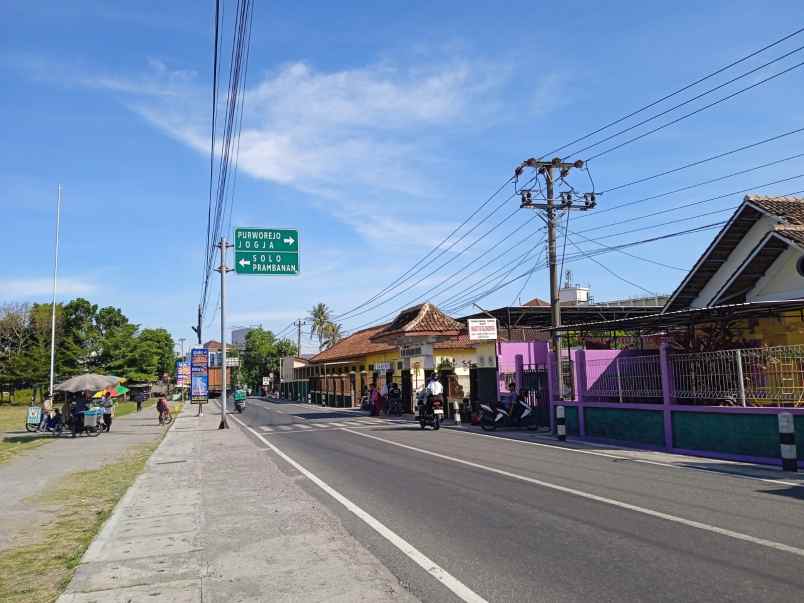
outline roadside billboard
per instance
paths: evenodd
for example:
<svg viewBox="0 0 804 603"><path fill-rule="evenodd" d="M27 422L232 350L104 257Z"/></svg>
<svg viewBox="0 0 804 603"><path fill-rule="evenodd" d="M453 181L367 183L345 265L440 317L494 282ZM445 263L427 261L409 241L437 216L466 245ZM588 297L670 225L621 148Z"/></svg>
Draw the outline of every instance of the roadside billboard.
<svg viewBox="0 0 804 603"><path fill-rule="evenodd" d="M203 348L195 348L191 350L191 403L203 404L208 402L209 380L208 381L209 361L209 353L207 349Z"/></svg>
<svg viewBox="0 0 804 603"><path fill-rule="evenodd" d="M190 363L186 361L178 360L176 362L176 386L181 388L189 386L191 378L191 370Z"/></svg>

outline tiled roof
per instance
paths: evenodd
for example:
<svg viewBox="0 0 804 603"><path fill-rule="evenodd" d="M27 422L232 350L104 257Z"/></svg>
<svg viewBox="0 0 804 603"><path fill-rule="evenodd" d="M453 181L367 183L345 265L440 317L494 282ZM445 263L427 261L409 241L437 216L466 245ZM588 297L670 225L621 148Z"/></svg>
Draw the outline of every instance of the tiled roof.
<svg viewBox="0 0 804 603"><path fill-rule="evenodd" d="M781 227L776 229L775 228L775 232L781 236L799 245L800 246L804 247L804 230L794 229Z"/></svg>
<svg viewBox="0 0 804 603"><path fill-rule="evenodd" d="M763 210L783 220L785 223L797 225L804 225L804 198L798 197L776 197L760 195L746 195L743 200L751 203Z"/></svg>
<svg viewBox="0 0 804 603"><path fill-rule="evenodd" d="M797 244L802 244L804 237L797 228L785 229L786 225L796 227L804 225L804 198L787 196L745 195L741 204L673 294L662 311L669 312L688 308L723 265L733 251L765 212L779 219L781 223L773 229L782 237Z"/></svg>
<svg viewBox="0 0 804 603"><path fill-rule="evenodd" d="M373 336L374 341L382 340L389 341L396 337L423 335L458 335L465 327L459 322L446 315L431 303L425 303L402 311L392 322Z"/></svg>
<svg viewBox="0 0 804 603"><path fill-rule="evenodd" d="M539 307L550 306L550 302L541 299L537 297L530 300L522 305L530 307Z"/></svg>
<svg viewBox="0 0 804 603"><path fill-rule="evenodd" d="M398 350L398 346L370 341L373 335L388 326L387 322L386 324L368 328L357 332L341 340L331 348L319 353L308 360L313 363L342 361L374 353L388 352ZM475 347L469 339L468 335L465 331L459 335L433 345L434 350L453 349L465 349Z"/></svg>
<svg viewBox="0 0 804 603"><path fill-rule="evenodd" d="M371 341L371 337L389 325L387 323L358 331L340 341L330 348L312 357L309 361L314 363L335 361L348 359L368 354L394 350L396 347L385 343L376 343Z"/></svg>

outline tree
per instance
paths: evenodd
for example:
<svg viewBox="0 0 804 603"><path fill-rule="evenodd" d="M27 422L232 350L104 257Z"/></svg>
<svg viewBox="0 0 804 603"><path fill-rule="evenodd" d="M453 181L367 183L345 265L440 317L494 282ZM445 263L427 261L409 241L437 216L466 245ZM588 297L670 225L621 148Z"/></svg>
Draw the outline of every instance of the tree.
<svg viewBox="0 0 804 603"><path fill-rule="evenodd" d="M241 373L246 383L256 388L262 385L262 378L272 372L276 372L279 370L281 358L298 354L297 346L287 339L277 340L272 332L259 328L251 330L246 336L245 347L241 356Z"/></svg>
<svg viewBox="0 0 804 603"><path fill-rule="evenodd" d="M99 356L99 336L95 321L98 307L83 298L76 298L65 305L63 309L64 318L63 319L64 333L58 344L59 355L67 373L76 374L96 370Z"/></svg>
<svg viewBox="0 0 804 603"><path fill-rule="evenodd" d="M327 330L332 323L331 312L327 305L323 303L317 303L309 313L309 317L312 323L310 337L318 336L319 344L322 349Z"/></svg>
<svg viewBox="0 0 804 603"><path fill-rule="evenodd" d="M145 381L150 382L158 380L165 373L171 373L174 365L174 343L169 333L163 329L144 329L134 338L132 347L127 358L127 364L122 375L134 381Z"/></svg>
<svg viewBox="0 0 804 603"><path fill-rule="evenodd" d="M323 350L329 349L342 339L343 339L342 327L341 323L337 324L331 322L324 327L323 340L320 345L320 349Z"/></svg>

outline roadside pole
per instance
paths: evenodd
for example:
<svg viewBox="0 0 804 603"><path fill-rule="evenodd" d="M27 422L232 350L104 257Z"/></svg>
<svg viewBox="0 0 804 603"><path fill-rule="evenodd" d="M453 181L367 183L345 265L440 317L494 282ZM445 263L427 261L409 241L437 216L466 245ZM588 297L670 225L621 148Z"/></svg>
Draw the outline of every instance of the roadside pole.
<svg viewBox="0 0 804 603"><path fill-rule="evenodd" d="M221 264L216 270L221 274L220 289L220 316L222 356L221 357L221 385L222 389L221 398L221 420L219 425L219 429L228 429L228 424L226 419L227 397L227 379L225 327L225 279L226 273L233 270L226 266L226 250L234 245L228 243L224 236L216 247L219 247L221 256Z"/></svg>
<svg viewBox="0 0 804 603"><path fill-rule="evenodd" d="M58 191L56 223L55 238L54 265L52 302L51 333L50 366L49 385L49 399L53 400L54 390L55 346L56 299L58 266L60 224L60 215L62 200L62 187L59 183Z"/></svg>
<svg viewBox="0 0 804 603"><path fill-rule="evenodd" d="M561 347L561 337L558 329L561 325L559 278L557 266L556 239L556 211L554 185L555 181L554 169L560 169L560 182L564 182L571 169L582 169L585 163L581 160L569 163L557 157L548 162L531 158L525 161L515 169L515 178L519 177L527 166L538 171L535 180L542 176L546 185L546 195L543 199L545 203L534 203L533 193L542 189L527 188L519 189L521 197L521 208L528 208L545 210L547 234L550 281L551 331L552 354L554 359L553 377L556 387L556 396L558 400L563 399L563 378ZM574 201L580 196L571 189L560 193L560 209L565 211L576 210L586 211L596 207L596 198L594 192L582 194L583 206L573 206Z"/></svg>

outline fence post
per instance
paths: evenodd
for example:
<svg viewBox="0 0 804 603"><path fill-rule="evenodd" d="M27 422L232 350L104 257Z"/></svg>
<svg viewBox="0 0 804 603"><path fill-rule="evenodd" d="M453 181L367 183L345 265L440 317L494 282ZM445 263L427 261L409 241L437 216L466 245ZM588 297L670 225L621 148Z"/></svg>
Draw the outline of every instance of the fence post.
<svg viewBox="0 0 804 603"><path fill-rule="evenodd" d="M556 407L556 423L558 439L560 441L566 441L566 427L565 408L562 404Z"/></svg>
<svg viewBox="0 0 804 603"><path fill-rule="evenodd" d="M671 449L673 445L672 404L672 370L669 351L669 344L665 339L660 343L659 352L661 385L662 389L663 411L663 421L665 444L665 449Z"/></svg>
<svg viewBox="0 0 804 603"><path fill-rule="evenodd" d="M623 402L622 387L621 379L620 364L619 354L615 360L616 369L617 383L619 399L620 404Z"/></svg>
<svg viewBox="0 0 804 603"><path fill-rule="evenodd" d="M739 399L741 406L746 407L746 400L744 382L744 377L742 363L742 353L740 349L736 349L736 354L737 375L738 379L738 393Z"/></svg>
<svg viewBox="0 0 804 603"><path fill-rule="evenodd" d="M797 449L795 439L795 428L793 414L785 411L778 414L780 450L782 461L782 470L796 472L797 470Z"/></svg>

